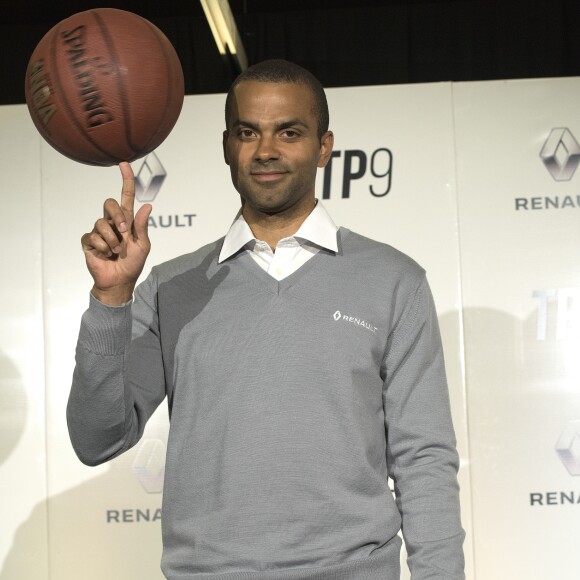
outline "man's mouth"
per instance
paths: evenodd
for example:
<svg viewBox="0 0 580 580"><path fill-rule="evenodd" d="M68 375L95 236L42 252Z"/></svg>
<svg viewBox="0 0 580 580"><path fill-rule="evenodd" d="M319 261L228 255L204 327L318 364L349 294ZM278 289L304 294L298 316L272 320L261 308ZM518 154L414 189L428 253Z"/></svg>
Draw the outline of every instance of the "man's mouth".
<svg viewBox="0 0 580 580"><path fill-rule="evenodd" d="M252 177L256 180L262 182L266 182L275 181L281 179L287 173L284 171L257 171L251 173Z"/></svg>

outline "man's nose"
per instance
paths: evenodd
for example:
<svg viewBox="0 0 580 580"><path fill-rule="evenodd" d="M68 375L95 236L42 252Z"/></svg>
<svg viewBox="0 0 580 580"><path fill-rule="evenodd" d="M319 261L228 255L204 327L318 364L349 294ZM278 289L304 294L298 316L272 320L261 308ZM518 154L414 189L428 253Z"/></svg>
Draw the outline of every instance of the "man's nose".
<svg viewBox="0 0 580 580"><path fill-rule="evenodd" d="M280 154L277 144L274 136L262 135L257 142L257 145L255 153L255 160L263 162L273 159L279 158Z"/></svg>

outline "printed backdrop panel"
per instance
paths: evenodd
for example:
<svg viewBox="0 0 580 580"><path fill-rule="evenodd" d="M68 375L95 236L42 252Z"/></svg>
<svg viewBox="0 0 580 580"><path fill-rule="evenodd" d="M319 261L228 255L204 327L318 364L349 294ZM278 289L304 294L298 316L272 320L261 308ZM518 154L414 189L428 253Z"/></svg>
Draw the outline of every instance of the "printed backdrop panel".
<svg viewBox="0 0 580 580"><path fill-rule="evenodd" d="M467 428L462 363L460 312L461 304L459 273L459 243L457 235L457 201L455 183L453 124L450 83L425 85L332 89L327 91L331 116L331 126L335 134L335 155L329 167L319 173L317 191L336 223L369 237L394 246L412 257L426 269L439 314L445 352L453 414L462 466L459 476L462 493L463 523L468 532L471 526ZM469 533L465 543L468 576L472 576L471 537Z"/></svg>
<svg viewBox="0 0 580 580"><path fill-rule="evenodd" d="M39 142L35 129L28 122L28 112L21 106L0 107L0 174L2 178L2 195L3 216L0 234L2 283L0 287L0 562L0 579L5 580L20 578L48 579L46 519L44 352L42 285L41 203ZM24 577L19 573L25 567L31 574Z"/></svg>
<svg viewBox="0 0 580 580"><path fill-rule="evenodd" d="M148 456L137 464L138 448L103 466L87 467L81 464L74 454L68 436L65 413L74 363L74 353L80 317L87 305L92 281L85 267L80 244L81 233L91 229L97 218L101 217L104 198L119 195L120 185L118 168L95 168L75 163L61 156L43 143L43 239L46 289L47 421L49 533L51 549L50 578L163 578L158 568L161 554L159 513L160 507L159 459L165 444L165 429L159 434L153 421L143 441ZM139 469L139 465L149 465L152 473L144 475ZM152 488L151 492L145 489L145 482ZM164 419L160 410L159 421Z"/></svg>
<svg viewBox="0 0 580 580"><path fill-rule="evenodd" d="M580 344L580 177L573 174L580 159L580 150L575 135L580 136L579 79L458 84L454 86L459 198L469 424L472 471L474 534L478 578L544 580L548 578L572 578L576 569L575 540L580 532L578 515L580 471L578 444L580 433L580 368L578 355Z"/></svg>
<svg viewBox="0 0 580 580"><path fill-rule="evenodd" d="M104 466L93 468L82 466L71 449L66 426L65 410L74 363L74 352L80 317L87 305L92 280L86 270L79 239L102 214L102 204L107 197L120 198L121 180L118 168L95 168L71 162L44 145L43 187L45 191L43 209L47 319L47 354L49 481L50 504L51 570L53 577L64 580L82 577L88 580L108 578L156 579L162 577L159 567L161 555L160 516L168 422L166 404L162 405L150 421L143 438L135 448ZM155 154L133 164L140 186L139 197L153 204L154 208L150 221L151 254L143 275L156 263L195 249L221 235L235 215L239 201L230 191L228 175L221 151L222 98L187 97L179 123L172 134ZM87 557L95 564L87 570Z"/></svg>

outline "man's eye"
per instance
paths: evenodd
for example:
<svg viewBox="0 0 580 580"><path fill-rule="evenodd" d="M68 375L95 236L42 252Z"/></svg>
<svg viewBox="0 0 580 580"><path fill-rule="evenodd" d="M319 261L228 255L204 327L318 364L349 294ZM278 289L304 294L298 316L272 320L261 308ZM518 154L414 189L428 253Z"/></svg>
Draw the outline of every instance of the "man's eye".
<svg viewBox="0 0 580 580"><path fill-rule="evenodd" d="M248 129L244 129L239 132L239 136L246 139L248 138L252 138L254 134L254 133L252 130Z"/></svg>
<svg viewBox="0 0 580 580"><path fill-rule="evenodd" d="M287 130L285 130L283 134L286 138L294 138L299 136L299 135L296 131L289 129Z"/></svg>

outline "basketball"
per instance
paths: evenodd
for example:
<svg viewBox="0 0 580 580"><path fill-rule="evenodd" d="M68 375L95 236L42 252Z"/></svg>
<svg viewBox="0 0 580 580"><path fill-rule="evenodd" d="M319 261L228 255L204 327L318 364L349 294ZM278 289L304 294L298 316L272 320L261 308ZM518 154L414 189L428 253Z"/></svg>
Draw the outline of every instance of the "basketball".
<svg viewBox="0 0 580 580"><path fill-rule="evenodd" d="M77 13L55 25L41 40L32 53L26 70L25 87L26 103L35 126L45 140L60 153L78 162L98 166L109 166L143 157L158 147L171 132L180 114L184 98L184 80L180 61L172 45L165 35L149 21L131 12L109 8L100 8Z"/></svg>

